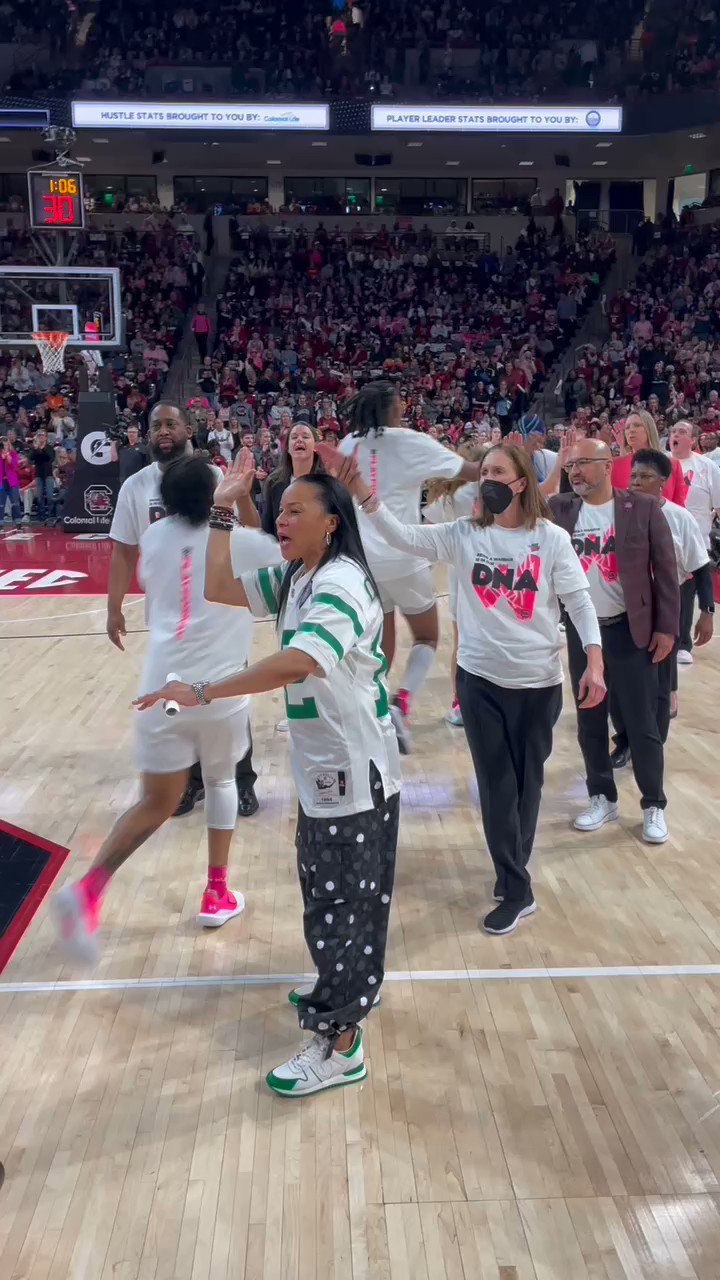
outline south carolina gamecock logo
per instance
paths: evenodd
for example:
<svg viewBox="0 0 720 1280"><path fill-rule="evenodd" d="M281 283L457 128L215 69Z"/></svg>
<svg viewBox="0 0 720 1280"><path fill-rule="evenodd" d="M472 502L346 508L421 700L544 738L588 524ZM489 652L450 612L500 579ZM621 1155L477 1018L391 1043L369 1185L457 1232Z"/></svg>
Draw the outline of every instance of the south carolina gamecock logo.
<svg viewBox="0 0 720 1280"><path fill-rule="evenodd" d="M107 485L94 485L87 488L84 492L84 508L89 515L98 516L111 514L113 509L113 498L112 491Z"/></svg>

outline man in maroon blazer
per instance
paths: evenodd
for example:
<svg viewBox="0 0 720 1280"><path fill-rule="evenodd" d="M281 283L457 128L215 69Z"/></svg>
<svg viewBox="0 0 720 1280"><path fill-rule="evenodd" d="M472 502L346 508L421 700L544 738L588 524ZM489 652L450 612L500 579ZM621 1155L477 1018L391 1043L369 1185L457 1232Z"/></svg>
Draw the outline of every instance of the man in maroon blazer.
<svg viewBox="0 0 720 1280"><path fill-rule="evenodd" d="M671 652L679 626L679 590L672 537L659 505L645 495L612 489L610 474L612 459L609 447L599 439L584 439L571 448L566 466L573 494L558 494L549 500L555 522L568 531L586 576L600 624L607 685L622 707L629 740L634 775L642 798L644 840L660 844L669 838L664 813L666 798L663 789L663 746L657 726L658 664ZM578 738L584 758L590 806L573 823L578 830L590 831L618 818L617 790L610 758L608 727L608 696L597 707L578 713ZM579 638L568 618L566 625L570 673L575 697L586 660Z"/></svg>

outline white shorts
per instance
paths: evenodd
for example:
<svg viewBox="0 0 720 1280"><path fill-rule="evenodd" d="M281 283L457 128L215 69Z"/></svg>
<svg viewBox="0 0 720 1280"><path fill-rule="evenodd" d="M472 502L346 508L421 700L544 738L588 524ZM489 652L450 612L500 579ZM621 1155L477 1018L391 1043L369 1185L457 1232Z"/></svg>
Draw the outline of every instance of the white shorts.
<svg viewBox="0 0 720 1280"><path fill-rule="evenodd" d="M404 615L411 616L424 613L430 609L435 602L436 596L430 567L422 567L399 578L377 582L383 613L391 613L396 608Z"/></svg>
<svg viewBox="0 0 720 1280"><path fill-rule="evenodd" d="M249 750L249 711L246 705L221 718L194 718L183 709L174 717L167 717L161 704L157 704L149 710L135 713L135 762L140 773L165 774L188 769L199 760L205 783L220 782L235 777L235 765Z"/></svg>

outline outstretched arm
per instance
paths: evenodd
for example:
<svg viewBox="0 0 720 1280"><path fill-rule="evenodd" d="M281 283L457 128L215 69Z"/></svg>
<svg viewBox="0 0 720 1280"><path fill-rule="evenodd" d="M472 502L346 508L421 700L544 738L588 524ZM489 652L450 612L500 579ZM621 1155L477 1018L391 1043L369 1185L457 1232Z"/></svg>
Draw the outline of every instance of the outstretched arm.
<svg viewBox="0 0 720 1280"><path fill-rule="evenodd" d="M381 503L376 499L360 472L357 462L356 451L348 458L332 445L322 444L315 447L327 469L345 485L365 515L372 519L374 527L391 547L426 560L452 562L454 557L453 542L450 532L454 527L454 523L435 525L421 525L403 524Z"/></svg>
<svg viewBox="0 0 720 1280"><path fill-rule="evenodd" d="M264 693L303 680L311 675L323 675L321 668L309 654L297 648L289 647L221 681L204 684L202 692L205 703L225 698ZM181 706L197 706L200 700L194 686L178 681L172 681L159 690L144 695L134 700L133 705L139 710L146 710L161 701L175 701Z"/></svg>
<svg viewBox="0 0 720 1280"><path fill-rule="evenodd" d="M249 608L247 596L242 583L233 573L231 551L232 515L233 507L237 502L240 513L248 502L254 507L249 496L255 474L252 456L249 450L243 448L238 454L215 490L214 506L227 512L227 527L213 527L212 520L206 551L205 598L212 602Z"/></svg>

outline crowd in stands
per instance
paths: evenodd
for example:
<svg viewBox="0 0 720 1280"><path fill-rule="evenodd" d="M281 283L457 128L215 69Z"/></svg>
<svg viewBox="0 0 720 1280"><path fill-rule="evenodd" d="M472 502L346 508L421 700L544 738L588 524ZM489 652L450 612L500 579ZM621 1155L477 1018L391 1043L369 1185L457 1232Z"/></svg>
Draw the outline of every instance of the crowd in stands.
<svg viewBox="0 0 720 1280"><path fill-rule="evenodd" d="M563 382L565 421L594 431L621 422L631 410L647 409L655 419L661 439L665 438L677 420L693 422L702 450L713 451L720 443L720 224L702 226L667 226L658 245L645 256L631 285L614 296L608 306L609 340L601 346L587 346Z"/></svg>
<svg viewBox="0 0 720 1280"><path fill-rule="evenodd" d="M206 334L197 337L201 360L196 393L189 401L199 446L225 462L244 444L266 454L260 468L263 475L294 423L308 423L321 438L335 438L342 429L343 405L367 379L392 377L402 394L407 424L454 446L468 437L490 438L510 431L526 412L554 360L570 340L614 258L613 243L606 237L568 241L563 234L549 235L532 222L502 257L450 240L437 244L428 229L380 230L370 238L360 232L355 236L319 225L311 239L303 228L290 228L280 241L259 226L233 259L226 284L217 301L213 349L206 354Z"/></svg>
<svg viewBox="0 0 720 1280"><path fill-rule="evenodd" d="M125 333L124 348L106 353L106 361L112 374L120 431L136 426L145 433L149 412L161 392L190 308L198 298L203 273L194 266L199 260L191 239L177 233L167 218L158 229L126 230L82 237L74 265L112 265L120 267ZM29 519L32 513L51 522L58 521L75 461L77 433L77 402L84 366L79 354L66 353L65 369L56 375L43 373L37 351L29 347L16 351L0 346L0 436L19 457L19 487L23 498L22 519ZM10 227L0 240L0 261L38 264L34 246L23 231ZM5 512L7 495L0 490L0 522ZM11 292L1 298L4 310L12 306ZM8 511L8 518L17 522L18 508Z"/></svg>
<svg viewBox="0 0 720 1280"><path fill-rule="evenodd" d="M713 0L688 0L680 6L668 0L652 0L645 18L641 38L643 69L641 88L648 92L662 92L712 86L717 86L720 72L720 11Z"/></svg>
<svg viewBox="0 0 720 1280"><path fill-rule="evenodd" d="M16 70L8 86L15 93L39 92L130 96L143 93L147 69L153 66L231 67L230 85L223 88L224 96L283 96L289 99L360 95L391 97L410 90L441 99L459 95L490 100L569 94L596 89L601 98L625 92L629 43L643 15L643 0L559 0L538 4L525 0L477 5L461 0L442 0L437 6L422 0L297 0L291 5L274 0L226 0L213 11L212 22L196 0L177 6L176 0L130 0L121 6L100 6L84 12L59 0L52 23L54 32L65 23L67 56ZM689 6L691 49L704 63L715 56L705 37L713 25L703 19L710 0ZM173 92L184 93L181 78ZM214 93L211 80L202 91Z"/></svg>

